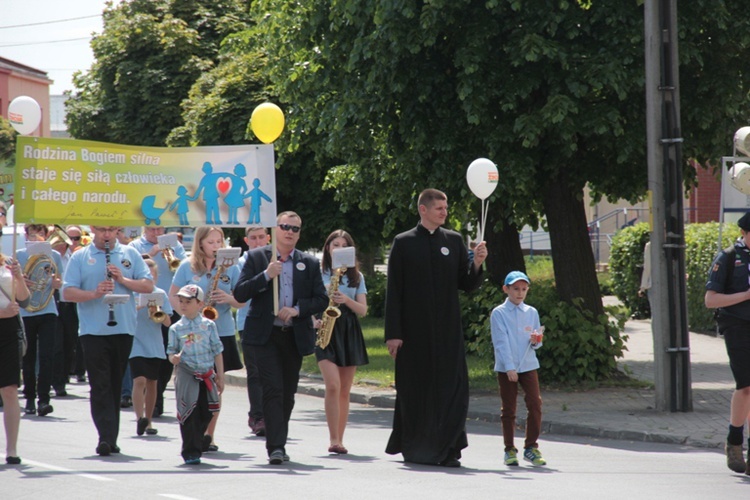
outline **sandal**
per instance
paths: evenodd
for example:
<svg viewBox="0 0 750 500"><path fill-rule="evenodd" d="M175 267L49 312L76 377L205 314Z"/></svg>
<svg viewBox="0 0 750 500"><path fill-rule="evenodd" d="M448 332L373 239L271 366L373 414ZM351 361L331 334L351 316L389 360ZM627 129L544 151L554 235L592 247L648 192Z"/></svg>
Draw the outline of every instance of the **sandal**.
<svg viewBox="0 0 750 500"><path fill-rule="evenodd" d="M335 445L331 445L328 449L329 454L330 453L343 454L348 454L348 450L342 445L337 445L339 444Z"/></svg>

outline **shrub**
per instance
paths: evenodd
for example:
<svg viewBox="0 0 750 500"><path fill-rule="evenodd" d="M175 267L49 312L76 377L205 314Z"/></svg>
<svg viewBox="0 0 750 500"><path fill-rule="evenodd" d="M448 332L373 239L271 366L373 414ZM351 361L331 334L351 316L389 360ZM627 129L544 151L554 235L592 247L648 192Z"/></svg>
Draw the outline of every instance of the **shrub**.
<svg viewBox="0 0 750 500"><path fill-rule="evenodd" d="M643 252L645 244L650 240L649 227L648 223L640 223L633 226L627 227L619 231L613 238L610 253L609 268L611 283L611 290L628 309L634 318L646 318L650 316L649 302L647 296L638 296L643 268Z"/></svg>
<svg viewBox="0 0 750 500"><path fill-rule="evenodd" d="M719 223L703 223L686 225L685 236L686 245L685 258L685 270L687 277L686 291L687 299L688 324L691 331L706 332L714 330L715 324L713 317L713 310L707 309L704 304L705 287L710 267L718 251ZM740 233L736 224L725 224L722 231L722 237L721 248L728 248Z"/></svg>
<svg viewBox="0 0 750 500"><path fill-rule="evenodd" d="M365 276L365 282L367 290L367 294L368 316L379 318L383 318L385 310L386 278L386 274L376 271L373 273Z"/></svg>
<svg viewBox="0 0 750 500"><path fill-rule="evenodd" d="M539 311L541 323L546 327L544 347L537 352L540 363L540 375L547 382L571 382L603 380L609 378L616 368L616 359L622 357L626 336L620 335L626 318L621 314L613 322L605 315L594 319L591 312L582 308L580 299L571 304L561 301L551 279L536 279L533 275L527 302ZM474 293L462 295L461 300L464 328L467 341L467 352L485 358L494 359L490 328L490 316L492 309L506 300L501 287L486 281L480 290Z"/></svg>
<svg viewBox="0 0 750 500"><path fill-rule="evenodd" d="M713 311L706 308L704 304L705 286L710 266L718 251L719 223L702 223L685 225L685 266L688 326L691 331L708 332L714 329ZM647 224L643 223L621 230L613 239L610 260L610 270L613 291L628 309L633 317L640 318L645 317L649 310L647 297L638 297L643 259L643 247L650 236ZM740 232L735 224L727 224L723 227L721 248L729 247Z"/></svg>

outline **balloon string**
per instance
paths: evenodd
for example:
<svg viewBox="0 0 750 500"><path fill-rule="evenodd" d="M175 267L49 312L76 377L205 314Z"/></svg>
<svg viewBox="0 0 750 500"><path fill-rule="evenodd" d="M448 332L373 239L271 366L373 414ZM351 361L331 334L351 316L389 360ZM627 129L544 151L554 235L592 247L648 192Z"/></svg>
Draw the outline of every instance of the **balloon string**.
<svg viewBox="0 0 750 500"><path fill-rule="evenodd" d="M482 200L481 220L480 227L480 235L478 243L484 241L484 237L486 221L488 210L489 200Z"/></svg>

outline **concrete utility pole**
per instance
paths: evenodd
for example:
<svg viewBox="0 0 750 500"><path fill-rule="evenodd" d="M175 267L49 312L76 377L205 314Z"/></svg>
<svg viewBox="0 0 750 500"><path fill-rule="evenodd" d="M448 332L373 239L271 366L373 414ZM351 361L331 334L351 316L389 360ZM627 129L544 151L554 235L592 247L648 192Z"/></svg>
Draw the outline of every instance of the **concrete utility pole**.
<svg viewBox="0 0 750 500"><path fill-rule="evenodd" d="M651 248L652 278L651 296L655 367L656 409L660 411L692 411L692 402L684 254L685 255L682 170L677 37L677 0L645 0L645 37L648 183L652 202Z"/></svg>

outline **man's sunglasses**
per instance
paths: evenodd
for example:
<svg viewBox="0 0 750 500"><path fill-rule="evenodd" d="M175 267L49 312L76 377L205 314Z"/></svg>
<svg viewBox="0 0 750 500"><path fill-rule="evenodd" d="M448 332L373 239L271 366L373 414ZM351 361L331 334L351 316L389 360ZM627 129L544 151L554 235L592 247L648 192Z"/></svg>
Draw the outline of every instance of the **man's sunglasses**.
<svg viewBox="0 0 750 500"><path fill-rule="evenodd" d="M291 231L295 233L297 233L301 230L300 226L295 226L288 224L279 224L278 227L284 231Z"/></svg>

